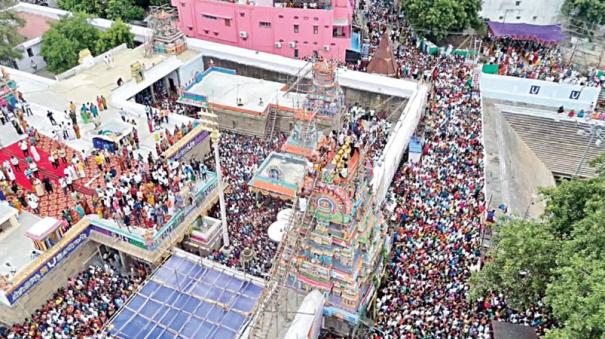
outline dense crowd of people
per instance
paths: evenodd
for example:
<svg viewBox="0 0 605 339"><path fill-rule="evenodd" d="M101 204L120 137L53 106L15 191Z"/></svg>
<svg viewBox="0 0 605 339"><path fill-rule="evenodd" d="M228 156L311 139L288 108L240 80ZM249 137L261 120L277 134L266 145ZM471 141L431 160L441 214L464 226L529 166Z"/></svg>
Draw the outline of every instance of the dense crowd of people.
<svg viewBox="0 0 605 339"><path fill-rule="evenodd" d="M417 49L417 39L403 18L394 14L390 7L378 1L364 1L365 14L371 38L371 53L373 53L385 28L391 28L391 39L396 41L395 54L400 70L399 76L416 79L431 79L434 83L422 125L417 132L424 144L420 163L403 163L393 181L385 206L385 211L395 226L392 257L377 298L378 315L371 335L376 338L427 337L463 337L488 338L492 336L490 320L501 320L536 327L541 334L550 323L540 302L526 312L517 312L508 307L503 295L494 293L476 301L468 301L469 288L468 279L472 271L478 269L481 263L480 242L481 218L484 212L484 196L483 151L479 94L473 90L468 80L473 72L463 58L454 56L431 56ZM348 66L364 71L363 63Z"/></svg>
<svg viewBox="0 0 605 339"><path fill-rule="evenodd" d="M585 71L581 71L569 63L566 63L560 50L556 45L545 45L539 42L514 40L509 38L504 38L486 37L482 49L482 55L485 57L488 64L498 64L498 74L527 78L586 86L601 87L605 82L605 76L599 74L597 68L592 68Z"/></svg>
<svg viewBox="0 0 605 339"><path fill-rule="evenodd" d="M172 146L178 141L182 139L185 135L192 131L193 127L192 123L190 120L188 124L182 123L180 127L177 124L171 132L169 128L167 128L162 132L154 132L154 139L156 151L156 154L161 154L167 150Z"/></svg>
<svg viewBox="0 0 605 339"><path fill-rule="evenodd" d="M515 40L508 38L497 38L490 35L484 38L480 53L486 63L498 65L498 73L504 75L596 87L602 87L605 83L605 76L596 68L580 69L571 63L565 61L560 48L555 44L546 44L534 41ZM398 66L398 77L418 79L427 79L435 66L434 58L422 53L417 53L420 40L402 15L397 12L391 4L378 1L361 1L360 6L361 17L365 23L368 34L369 53L370 59L378 47L385 28L389 28L390 36ZM361 71L365 71L370 60L360 60L356 63L346 64L348 68Z"/></svg>
<svg viewBox="0 0 605 339"><path fill-rule="evenodd" d="M194 159L187 161L174 161L158 158L149 153L146 160L140 155L136 159L133 152L127 148L122 148L122 152L118 160L121 174L108 162L102 152L97 152L94 158L99 168L100 172L104 173L104 186L100 185L96 187L96 195L92 203L93 211L101 218L112 219L122 226L129 227L134 226L157 230L167 222L175 210L191 205L200 185L207 179L207 169L204 164Z"/></svg>
<svg viewBox="0 0 605 339"><path fill-rule="evenodd" d="M394 11L391 4L376 0L365 0L361 6L369 37L371 55L375 52L385 29L389 29L400 77L433 81L424 118L416 134L423 143L421 161L403 163L395 176L384 206L386 214L395 227L392 255L377 296L378 315L371 336L376 338L433 337L459 337L488 338L492 337L491 320L500 320L535 327L541 335L552 324L542 304L538 300L533 308L519 312L508 307L505 296L495 291L477 300L469 300L469 275L481 266L480 235L485 207L483 150L479 93L469 83L473 70L462 57L451 55L430 55L418 50L418 39L403 17ZM86 199L79 200L75 207L79 215L96 214L101 218L113 219L123 226L161 227L176 209L191 203L195 186L206 179L207 168L214 168L214 160L179 162L168 161L152 156L135 156L136 142L124 146L112 164L106 151L95 152L91 157L103 177L90 207ZM228 186L225 192L230 248L212 253L209 258L266 279L278 245L268 237L267 227L276 220L277 213L288 206L284 201L252 192L247 185L258 167L269 153L283 144L285 136L281 134L269 141L229 132L222 132L219 147L224 178ZM43 337L58 333L67 336L91 336L99 333L102 325L126 299L139 280L92 267L73 280L29 320L10 329L6 337L37 336ZM559 49L532 42L486 38L481 52L490 64L499 64L499 74L590 86L602 86L604 80L593 70L583 73L565 65ZM356 150L368 140L374 141L367 157L376 161L392 127L383 113L355 104L347 109L347 132L334 131L328 136L334 145L352 144L351 150ZM160 93L155 103L144 97L150 133L168 122L169 113L196 114L176 103L175 98ZM181 125L172 132L156 133L156 150L159 155L192 129L192 125ZM97 104L82 105L81 114L82 121L96 118L103 105L103 97ZM351 69L366 71L367 61L345 65ZM250 261L242 263L241 252L249 248L254 252ZM65 176L79 176L79 169L75 161ZM65 195L75 191L68 182L60 182ZM218 203L208 215L220 219ZM584 111L567 115L584 118ZM63 217L71 225L71 212ZM32 184L40 185L32 172ZM10 177L10 173L0 172L0 176Z"/></svg>
<svg viewBox="0 0 605 339"><path fill-rule="evenodd" d="M145 277L144 275L123 275L115 271L109 265L104 267L92 266L75 277L69 278L67 286L59 288L46 303L41 306L29 319L8 328L0 328L0 337L9 339L32 338L110 338L103 328L112 316L127 300L134 293Z"/></svg>
<svg viewBox="0 0 605 339"><path fill-rule="evenodd" d="M468 289L467 279L472 269L479 264L479 232L484 203L483 188L483 167L479 100L465 84L470 68L464 66L462 61L452 57L443 59L434 82L434 90L424 121L424 145L421 162L404 164L394 179L389 204L392 223L398 226L394 235L393 257L382 285L377 304L380 310L377 322L380 333L384 338L394 338L411 333L424 337L428 335L466 337L488 337L490 330L488 319L473 316L472 310L466 300Z"/></svg>
<svg viewBox="0 0 605 339"><path fill-rule="evenodd" d="M284 135L279 135L269 142L259 138L246 136L229 132L222 132L220 141L221 165L223 170L224 180L229 186L225 193L227 220L231 244L229 253L215 252L209 257L229 266L244 269L249 273L261 277L265 277L271 267L271 263L278 245L268 237L267 229L276 219L277 213L287 206L285 201L252 192L247 184L254 174L256 169L269 153L281 145L285 139ZM248 247L255 252L251 262L242 263L240 259L241 252ZM220 220L220 214L219 206L215 206L208 214ZM208 166L213 169L214 164L212 159Z"/></svg>
<svg viewBox="0 0 605 339"><path fill-rule="evenodd" d="M193 106L178 103L178 93L173 92L168 89L160 82L154 84L154 95L151 94L150 90L146 90L137 94L135 97L136 102L159 111L166 111L172 114L178 114L196 118L199 109Z"/></svg>

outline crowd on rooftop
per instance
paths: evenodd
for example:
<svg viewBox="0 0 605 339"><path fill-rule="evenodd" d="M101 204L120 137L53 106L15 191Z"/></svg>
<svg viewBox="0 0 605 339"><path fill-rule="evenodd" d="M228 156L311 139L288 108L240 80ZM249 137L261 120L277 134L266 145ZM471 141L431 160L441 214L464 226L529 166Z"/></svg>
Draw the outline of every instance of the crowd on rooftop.
<svg viewBox="0 0 605 339"><path fill-rule="evenodd" d="M121 153L117 160L120 166L121 175L105 158L102 152L94 156L95 161L104 175L104 184L96 187L96 195L93 199L93 210L101 218L115 220L120 226L131 227L140 227L159 230L169 219L174 211L191 205L201 183L207 180L207 169L204 164L194 159L187 161L176 161L161 159L149 153L145 160L141 155L135 158L134 153L126 148L122 148Z"/></svg>
<svg viewBox="0 0 605 339"><path fill-rule="evenodd" d="M482 54L487 60L487 64L497 64L499 68L498 74L533 79L595 87L601 87L605 82L605 76L599 74L597 68L592 68L582 71L573 65L569 60L565 60L561 51L557 45L548 45L535 41L524 41L505 38L486 37L483 42Z"/></svg>
<svg viewBox="0 0 605 339"><path fill-rule="evenodd" d="M8 328L0 328L0 337L9 339L28 338L41 338L45 339L64 338L90 338L101 339L110 337L103 328L108 321L136 290L145 278L145 274L125 275L113 270L109 264L102 268L92 265L86 270L75 276L68 279L67 286L61 287L39 308L27 319Z"/></svg>
<svg viewBox="0 0 605 339"><path fill-rule="evenodd" d="M208 170L202 163L194 159L187 161L174 161L166 160L149 152L144 158L139 150L139 137L136 127L116 144L117 148L115 155L107 150L94 150L88 154L84 151L79 154L62 143L67 139L75 138L78 130L63 132L52 130L54 140L47 140L23 118L25 109L17 109L14 114L17 125L28 136L18 143L25 159L21 160L14 156L4 162L0 172L0 180L3 184L0 194L3 200L7 200L20 211L27 208L36 214L40 213L41 200L48 196L51 205L61 193L70 202L52 216L63 219L69 227L86 215L94 214L101 218L115 220L118 225L126 227L137 226L149 229L158 229L168 220L175 210L192 203L193 194L206 179ZM99 119L99 112L105 109L103 98L97 97L98 106L93 103L83 104L80 111L81 121L76 118L76 105L71 101L61 123L69 122L74 127L81 123L91 123ZM163 133L156 145L159 154L194 128L191 123L175 128L173 132L156 132L158 136ZM32 186L32 192L27 192L16 179L14 171L22 171ZM53 127L61 126L50 111L46 114ZM60 166L65 166L63 172L55 177L50 168L57 170ZM40 159L38 149L46 152L47 159ZM47 168L38 168L41 160L46 164Z"/></svg>
<svg viewBox="0 0 605 339"><path fill-rule="evenodd" d="M193 126L190 120L188 124L181 123L180 128L177 124L171 132L169 128L154 133L154 139L156 151L156 154L161 154L167 150L177 142L182 139L185 135L192 131Z"/></svg>

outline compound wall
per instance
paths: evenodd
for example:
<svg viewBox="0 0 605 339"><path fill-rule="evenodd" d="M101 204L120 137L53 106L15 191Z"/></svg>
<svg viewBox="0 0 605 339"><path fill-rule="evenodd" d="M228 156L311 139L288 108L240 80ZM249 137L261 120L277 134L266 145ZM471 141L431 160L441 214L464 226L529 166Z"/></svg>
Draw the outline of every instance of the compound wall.
<svg viewBox="0 0 605 339"><path fill-rule="evenodd" d="M480 84L481 94L483 98L496 99L554 107L564 106L565 110L576 109L592 110L597 101L600 92L599 88L529 79L480 73Z"/></svg>

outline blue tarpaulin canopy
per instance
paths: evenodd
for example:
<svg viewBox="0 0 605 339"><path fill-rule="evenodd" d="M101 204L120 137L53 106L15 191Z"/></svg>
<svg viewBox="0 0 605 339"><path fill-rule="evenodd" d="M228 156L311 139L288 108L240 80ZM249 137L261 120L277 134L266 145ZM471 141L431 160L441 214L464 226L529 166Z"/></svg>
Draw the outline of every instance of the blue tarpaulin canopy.
<svg viewBox="0 0 605 339"><path fill-rule="evenodd" d="M249 320L250 314L262 292L263 288L260 284L241 278L241 275L235 275L230 269L206 265L183 256L173 255L166 263L162 265L111 321L108 327L112 335L118 338L214 338L235 338Z"/></svg>

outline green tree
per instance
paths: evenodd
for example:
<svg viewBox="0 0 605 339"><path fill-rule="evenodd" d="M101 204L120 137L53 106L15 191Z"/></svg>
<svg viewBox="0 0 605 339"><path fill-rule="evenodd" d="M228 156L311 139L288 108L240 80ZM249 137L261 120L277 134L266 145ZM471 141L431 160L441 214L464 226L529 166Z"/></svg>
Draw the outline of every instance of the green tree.
<svg viewBox="0 0 605 339"><path fill-rule="evenodd" d="M105 52L124 43L130 48L134 47L134 33L130 32L130 27L126 24L120 19L117 19L107 31L101 33L99 39L96 44L96 52L100 54Z"/></svg>
<svg viewBox="0 0 605 339"><path fill-rule="evenodd" d="M107 6L107 0L58 0L57 4L61 9L72 12L81 12L96 16L103 17Z"/></svg>
<svg viewBox="0 0 605 339"><path fill-rule="evenodd" d="M505 222L496 228L493 247L489 250L487 256L490 260L482 269L471 277L471 297L475 298L490 290L504 292L510 304L522 310L536 301L543 300L550 311L552 318L561 326L547 332L546 338L605 338L605 332L605 247L605 172L599 171L597 177L585 180L574 179L554 188L543 191L546 203L545 215L539 220L530 222L515 220ZM605 156L601 156L591 163L597 168L604 168Z"/></svg>
<svg viewBox="0 0 605 339"><path fill-rule="evenodd" d="M583 28L593 28L597 25L605 25L605 1L601 0L566 0L562 7L562 11L565 15L569 16L576 25Z"/></svg>
<svg viewBox="0 0 605 339"><path fill-rule="evenodd" d="M15 3L11 0L0 0L0 62L7 62L21 57L21 51L15 49L15 47L23 41L23 37L18 33L17 28L22 27L25 23L23 19L17 16L14 11L8 10L6 9L10 7Z"/></svg>
<svg viewBox="0 0 605 339"><path fill-rule="evenodd" d="M52 25L51 29L43 35L41 53L44 57L47 63L49 70L56 73L60 73L77 65L80 51L87 48L93 53L95 52L95 46L99 36L99 30L87 22L89 17L84 14L80 13L69 17L64 17L60 20Z"/></svg>
<svg viewBox="0 0 605 339"><path fill-rule="evenodd" d="M150 0L150 5L154 6L158 6L171 3L170 2L170 0Z"/></svg>
<svg viewBox="0 0 605 339"><path fill-rule="evenodd" d="M509 297L508 302L515 307L524 308L544 297L547 284L552 280L552 271L556 266L556 255L561 243L549 232L547 227L539 222L516 220L506 223L497 229L497 233L494 238L494 244L489 253L491 260L481 271L471 277L471 283L474 287L471 293L474 298L483 295L494 287Z"/></svg>
<svg viewBox="0 0 605 339"><path fill-rule="evenodd" d="M600 154L600 155L593 159L589 162L591 167L593 167L597 173L597 174L601 175L605 175L605 152Z"/></svg>
<svg viewBox="0 0 605 339"><path fill-rule="evenodd" d="M547 334L545 338L603 338L605 334L605 257L594 259L588 259L580 255L575 255L570 259L568 264L557 269L557 279L548 286L546 301L552 310L553 315L563 325L561 329L554 329Z"/></svg>
<svg viewBox="0 0 605 339"><path fill-rule="evenodd" d="M460 31L470 26L477 26L480 21L478 17L478 13L481 7L481 0L406 0L403 7L407 18L418 33L433 39L441 40L446 36L448 31Z"/></svg>
<svg viewBox="0 0 605 339"><path fill-rule="evenodd" d="M605 186L601 177L584 180L577 180L565 181L555 188L543 190L543 194L547 204L546 213L549 218L549 224L553 229L554 234L558 237L562 238L567 237L572 230L575 223L586 217L586 208L589 203L605 196Z"/></svg>
<svg viewBox="0 0 605 339"><path fill-rule="evenodd" d="M105 12L106 18L111 20L115 20L119 18L126 22L129 22L135 20L141 20L144 18L145 12L142 7L136 6L133 0L109 0L107 4L107 8Z"/></svg>

